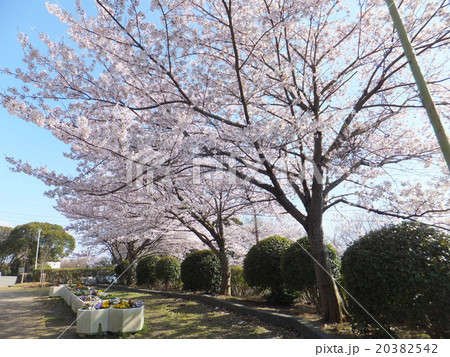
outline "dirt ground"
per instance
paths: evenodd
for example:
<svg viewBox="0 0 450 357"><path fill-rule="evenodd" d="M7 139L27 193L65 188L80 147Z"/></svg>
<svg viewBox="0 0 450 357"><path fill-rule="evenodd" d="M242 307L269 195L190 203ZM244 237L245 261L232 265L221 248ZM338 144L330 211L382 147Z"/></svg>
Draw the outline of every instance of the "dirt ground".
<svg viewBox="0 0 450 357"><path fill-rule="evenodd" d="M8 287L0 287L0 339L22 339L57 338L62 334L61 338L77 338L74 325L65 331L75 318L75 314L71 315L69 311L71 312L70 308L61 301L53 301L58 298L48 298L48 287L36 289L36 284L21 284L20 286Z"/></svg>

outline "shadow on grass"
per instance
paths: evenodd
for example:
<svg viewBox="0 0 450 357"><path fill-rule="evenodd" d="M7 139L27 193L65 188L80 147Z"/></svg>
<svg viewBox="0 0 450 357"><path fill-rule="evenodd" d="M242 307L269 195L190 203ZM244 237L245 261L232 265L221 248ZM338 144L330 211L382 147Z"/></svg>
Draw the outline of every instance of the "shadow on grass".
<svg viewBox="0 0 450 357"><path fill-rule="evenodd" d="M145 315L147 332L134 335L130 338L200 338L208 339L223 338L301 338L298 334L288 330L264 323L257 319L249 316L238 315L219 308L215 308L210 306L191 301L187 301L182 299L173 299L155 295L148 295L135 293L128 297L144 301L145 305Z"/></svg>
<svg viewBox="0 0 450 357"><path fill-rule="evenodd" d="M59 338L78 338L76 331L76 323L70 326L75 320L76 316L71 309L65 302L64 300L58 297L41 296L38 300L41 306L41 311L44 316L43 320L48 331L46 335L42 337L52 339Z"/></svg>
<svg viewBox="0 0 450 357"><path fill-rule="evenodd" d="M169 339L182 338L203 338L207 339L230 338L302 338L293 332L264 323L253 317L239 315L217 308L191 301L160 296L126 292L116 292L118 297L145 301L145 328L138 333L112 334L93 336L87 338L103 338L114 339L118 338L133 339L148 339L165 338ZM68 305L60 298L47 296L49 289L28 289L29 296L22 304L24 290L15 288L4 302L10 316L5 316L0 335L4 338L39 338L43 339L68 338L79 338L76 333L76 316ZM20 326L18 315L23 323L23 327Z"/></svg>

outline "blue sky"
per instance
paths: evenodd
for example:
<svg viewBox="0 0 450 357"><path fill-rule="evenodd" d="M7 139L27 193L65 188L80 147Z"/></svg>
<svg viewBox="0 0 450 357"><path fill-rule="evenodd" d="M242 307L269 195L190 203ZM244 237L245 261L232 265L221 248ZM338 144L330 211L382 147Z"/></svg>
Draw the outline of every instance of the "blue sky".
<svg viewBox="0 0 450 357"><path fill-rule="evenodd" d="M10 115L4 108L0 106L0 225L14 226L34 221L42 221L64 225L68 224L68 220L60 214L53 207L55 201L42 195L49 188L38 180L21 173L10 172L10 165L5 161L5 157L9 156L26 161L35 166L46 166L50 169L63 173L73 172L75 166L73 162L63 157L63 152L69 151L69 147L52 136L50 132ZM30 37L35 45L39 42L35 40L38 32L45 32L55 39L65 33L65 26L46 11L45 0L0 0L0 41L2 49L0 53L0 67L8 67L13 69L22 65L22 49L16 38L19 32L26 32ZM0 88L4 89L13 84L9 77L0 75ZM58 0L65 7L73 4L73 0Z"/></svg>
<svg viewBox="0 0 450 357"><path fill-rule="evenodd" d="M50 132L8 114L6 110L0 106L0 225L14 226L34 221L42 221L65 225L69 223L67 219L60 214L53 208L54 200L45 197L44 193L48 188L38 180L22 173L15 173L10 171L10 165L5 161L5 157L9 156L29 162L33 166L47 166L51 170L68 174L74 171L75 164L62 156L64 151L69 151L69 147L52 136ZM65 34L67 28L58 19L47 12L45 4L46 0L0 0L0 43L2 47L0 54L0 67L8 67L13 69L22 65L22 50L17 38L18 32L25 32L31 39L33 45L38 45L37 33L42 32L49 34L52 39L57 39ZM0 75L0 91L14 84L10 77ZM67 9L73 8L74 0L49 0L49 2L55 2Z"/></svg>

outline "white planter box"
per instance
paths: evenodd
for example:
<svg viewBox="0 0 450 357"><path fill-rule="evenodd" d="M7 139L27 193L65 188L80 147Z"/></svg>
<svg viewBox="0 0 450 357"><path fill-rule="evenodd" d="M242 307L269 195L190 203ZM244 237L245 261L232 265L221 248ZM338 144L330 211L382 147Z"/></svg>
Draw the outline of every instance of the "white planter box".
<svg viewBox="0 0 450 357"><path fill-rule="evenodd" d="M71 307L73 312L76 313L77 313L78 309L81 309L82 305L82 301L76 296L74 296L71 301Z"/></svg>
<svg viewBox="0 0 450 357"><path fill-rule="evenodd" d="M77 310L74 309L75 304L78 299L79 298L72 293L70 293L70 295L67 301L67 303L72 309L76 314Z"/></svg>
<svg viewBox="0 0 450 357"><path fill-rule="evenodd" d="M114 333L123 332L135 332L139 331L143 328L144 324L144 305L139 308L120 309L110 308L109 319L109 331Z"/></svg>
<svg viewBox="0 0 450 357"><path fill-rule="evenodd" d="M51 286L49 292L49 296L52 297L58 297L62 296L63 292L65 289L65 287L63 286Z"/></svg>
<svg viewBox="0 0 450 357"><path fill-rule="evenodd" d="M63 287L59 292L61 298L65 301L66 301L66 296L68 292L68 291L66 287Z"/></svg>
<svg viewBox="0 0 450 357"><path fill-rule="evenodd" d="M99 310L77 310L77 323L76 330L77 334L84 335L92 335L96 334L100 332L105 333L109 330L109 313L111 309L101 309Z"/></svg>
<svg viewBox="0 0 450 357"><path fill-rule="evenodd" d="M70 291L64 285L50 287L49 296L61 296L76 314L77 312L77 325L76 330L78 335L94 335L100 332L105 333L109 331L114 333L133 332L140 331L144 325L144 306L139 308L119 309L114 308L94 310L83 310L83 305L95 305L102 300L95 301L84 301Z"/></svg>
<svg viewBox="0 0 450 357"><path fill-rule="evenodd" d="M72 295L70 291L66 288L64 288L61 292L61 296L68 305L70 302L71 295Z"/></svg>

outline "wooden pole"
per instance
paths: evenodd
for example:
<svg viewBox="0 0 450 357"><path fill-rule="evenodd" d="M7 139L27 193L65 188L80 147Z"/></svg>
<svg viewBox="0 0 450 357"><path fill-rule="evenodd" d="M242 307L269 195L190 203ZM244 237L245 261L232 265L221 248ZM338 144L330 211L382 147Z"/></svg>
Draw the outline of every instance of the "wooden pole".
<svg viewBox="0 0 450 357"><path fill-rule="evenodd" d="M399 37L411 70L419 90L422 102L426 110L440 147L450 173L450 144L441 120L425 79L423 75L407 33L400 16L397 8L393 0L385 0L386 4L387 4L396 30Z"/></svg>

